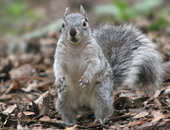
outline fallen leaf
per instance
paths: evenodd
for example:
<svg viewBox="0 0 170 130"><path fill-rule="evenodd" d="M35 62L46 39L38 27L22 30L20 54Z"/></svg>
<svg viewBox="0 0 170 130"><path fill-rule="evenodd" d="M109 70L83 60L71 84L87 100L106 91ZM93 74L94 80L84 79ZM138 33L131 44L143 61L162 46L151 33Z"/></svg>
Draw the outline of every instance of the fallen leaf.
<svg viewBox="0 0 170 130"><path fill-rule="evenodd" d="M117 124L114 123L114 126L110 126L109 129L110 130L129 130L129 128L128 127L123 125ZM104 130L106 130L105 128Z"/></svg>
<svg viewBox="0 0 170 130"><path fill-rule="evenodd" d="M75 125L71 127L66 127L66 129L64 130L76 130L74 129L78 126L76 125Z"/></svg>
<svg viewBox="0 0 170 130"><path fill-rule="evenodd" d="M43 104L43 98L47 97L49 95L49 91L47 91L41 95L36 101L34 101L36 104L41 105Z"/></svg>
<svg viewBox="0 0 170 130"><path fill-rule="evenodd" d="M26 88L22 88L23 91L28 92L33 91L31 90L37 91L35 90L40 89L44 91L47 91L50 86L54 83L54 80L46 81L40 83L39 84L37 80L34 80L31 84L30 82Z"/></svg>
<svg viewBox="0 0 170 130"><path fill-rule="evenodd" d="M134 116L133 118L137 118L136 119L144 117L148 115L149 113L145 111L143 112L142 112Z"/></svg>
<svg viewBox="0 0 170 130"><path fill-rule="evenodd" d="M42 121L50 121L50 117L48 116L44 116L38 120Z"/></svg>
<svg viewBox="0 0 170 130"><path fill-rule="evenodd" d="M23 113L28 116L33 115L35 115L35 113L30 111L24 111Z"/></svg>
<svg viewBox="0 0 170 130"><path fill-rule="evenodd" d="M128 127L132 127L138 125L140 125L143 124L141 125L145 124L145 123L150 121L150 119L141 119L136 121L135 121L128 124Z"/></svg>
<svg viewBox="0 0 170 130"><path fill-rule="evenodd" d="M42 130L42 127L33 127L32 130Z"/></svg>
<svg viewBox="0 0 170 130"><path fill-rule="evenodd" d="M96 124L92 123L88 125L87 128L96 128L101 126L101 124Z"/></svg>
<svg viewBox="0 0 170 130"><path fill-rule="evenodd" d="M165 117L161 112L157 111L154 111L151 113L154 118L151 122L154 123Z"/></svg>
<svg viewBox="0 0 170 130"><path fill-rule="evenodd" d="M22 88L23 91L27 92L31 92L32 90L36 90L37 88L38 82L39 81L35 80L31 83L29 83L29 84L26 88Z"/></svg>
<svg viewBox="0 0 170 130"><path fill-rule="evenodd" d="M5 94L9 93L14 90L19 90L20 89L20 85L19 81L15 80L14 80L10 86L6 91L5 93L7 93Z"/></svg>
<svg viewBox="0 0 170 130"><path fill-rule="evenodd" d="M3 101L4 102L12 99L14 94L5 94L5 93L0 96L0 101Z"/></svg>
<svg viewBox="0 0 170 130"><path fill-rule="evenodd" d="M124 120L131 117L131 115L129 114L124 114L126 115L116 116L110 117L109 121L110 120L115 122L120 120Z"/></svg>
<svg viewBox="0 0 170 130"><path fill-rule="evenodd" d="M168 87L166 87L168 88L164 90L164 94L169 94L170 92L170 86Z"/></svg>
<svg viewBox="0 0 170 130"><path fill-rule="evenodd" d="M16 103L15 105L13 105L9 107L4 111L2 112L5 113L11 114L17 107Z"/></svg>
<svg viewBox="0 0 170 130"><path fill-rule="evenodd" d="M156 98L160 95L161 91L162 90L157 90L154 95L154 98Z"/></svg>
<svg viewBox="0 0 170 130"><path fill-rule="evenodd" d="M26 64L24 65L23 65L17 68L13 69L9 72L10 74L10 78L12 79L21 78L19 77L24 77L25 76L26 77L31 76L33 68L32 67L30 64Z"/></svg>
<svg viewBox="0 0 170 130"><path fill-rule="evenodd" d="M54 121L56 122L52 121L43 121L39 120L37 121L43 124L45 124L51 126L56 126L57 128L64 129L65 127L65 125L63 121Z"/></svg>

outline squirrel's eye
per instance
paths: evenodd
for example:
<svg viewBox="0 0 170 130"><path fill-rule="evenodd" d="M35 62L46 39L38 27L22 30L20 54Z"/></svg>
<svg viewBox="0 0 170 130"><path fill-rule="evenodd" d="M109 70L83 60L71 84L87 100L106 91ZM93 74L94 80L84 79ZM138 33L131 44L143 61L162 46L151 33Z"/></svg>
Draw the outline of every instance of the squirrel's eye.
<svg viewBox="0 0 170 130"><path fill-rule="evenodd" d="M63 22L62 24L62 28L66 27L65 26Z"/></svg>
<svg viewBox="0 0 170 130"><path fill-rule="evenodd" d="M85 28L86 26L86 22L84 20L83 25Z"/></svg>
<svg viewBox="0 0 170 130"><path fill-rule="evenodd" d="M85 18L85 21L88 22L88 20L89 19Z"/></svg>

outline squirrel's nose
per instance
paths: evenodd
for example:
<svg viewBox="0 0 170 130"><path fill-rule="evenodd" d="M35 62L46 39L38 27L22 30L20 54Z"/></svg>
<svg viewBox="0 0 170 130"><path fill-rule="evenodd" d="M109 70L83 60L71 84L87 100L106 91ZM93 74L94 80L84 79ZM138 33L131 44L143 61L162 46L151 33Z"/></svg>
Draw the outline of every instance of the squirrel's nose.
<svg viewBox="0 0 170 130"><path fill-rule="evenodd" d="M69 35L73 37L76 36L77 33L75 28L71 28L69 32L71 34Z"/></svg>

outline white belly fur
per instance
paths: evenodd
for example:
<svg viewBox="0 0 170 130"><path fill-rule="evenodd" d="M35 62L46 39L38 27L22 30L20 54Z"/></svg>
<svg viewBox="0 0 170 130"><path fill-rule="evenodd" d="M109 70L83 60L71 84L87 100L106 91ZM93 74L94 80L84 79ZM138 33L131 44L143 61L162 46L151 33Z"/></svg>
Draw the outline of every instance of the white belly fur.
<svg viewBox="0 0 170 130"><path fill-rule="evenodd" d="M92 102L93 94L95 92L91 93L94 85L95 78L93 78L92 82L85 88L80 87L79 82L79 81L87 67L87 63L88 62L84 61L84 57L80 56L75 57L73 58L70 56L67 62L66 68L67 72L66 73L66 84L68 88L67 89L67 95L72 105L76 110L79 107L85 107L83 106L89 107L93 104L90 103Z"/></svg>

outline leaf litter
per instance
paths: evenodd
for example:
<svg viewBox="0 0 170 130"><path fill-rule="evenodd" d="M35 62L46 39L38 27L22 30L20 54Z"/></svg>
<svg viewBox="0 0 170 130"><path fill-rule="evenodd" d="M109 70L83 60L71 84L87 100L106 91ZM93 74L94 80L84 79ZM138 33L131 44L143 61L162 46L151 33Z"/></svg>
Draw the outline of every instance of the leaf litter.
<svg viewBox="0 0 170 130"><path fill-rule="evenodd" d="M54 85L54 75L52 67L53 65L53 57L57 40L49 36L47 36L36 41L40 49L35 53L30 53L24 52L19 54L15 54L6 55L6 57L1 57L0 72L0 128L5 129L34 129L32 130L41 129L64 129L68 130L77 129L111 129L115 130L122 129L128 130L132 129L164 129L169 128L170 124L169 114L170 112L170 72L168 67L170 67L170 54L168 48L165 47L170 45L167 43L163 43L166 41L164 37L155 37L155 41L161 46L160 50L163 54L165 63L167 67L165 79L161 89L156 92L153 97L138 97L142 94L140 92L136 92L127 87L127 86L118 90L115 90L113 97L115 99L114 104L114 113L105 124L94 124L94 114L90 111L83 113L79 113L77 117L78 123L74 126L70 127L66 127L62 118L59 112L55 107L55 103L57 99L57 91ZM30 38L30 43L32 40Z"/></svg>

